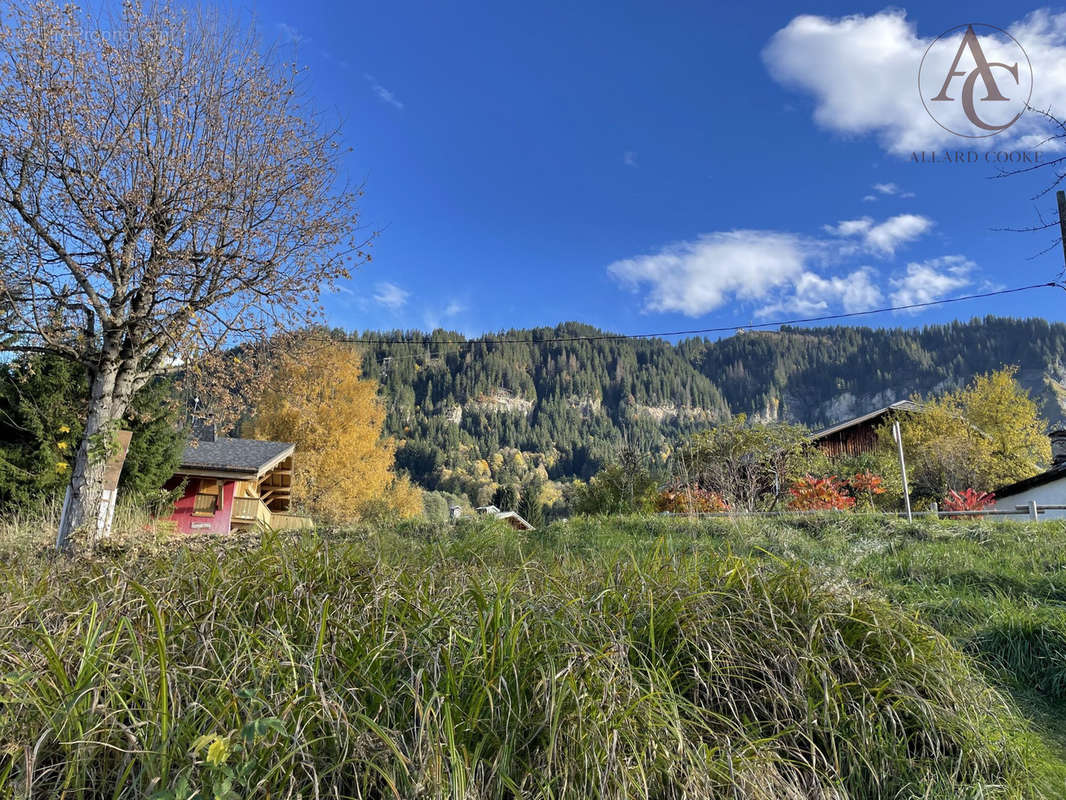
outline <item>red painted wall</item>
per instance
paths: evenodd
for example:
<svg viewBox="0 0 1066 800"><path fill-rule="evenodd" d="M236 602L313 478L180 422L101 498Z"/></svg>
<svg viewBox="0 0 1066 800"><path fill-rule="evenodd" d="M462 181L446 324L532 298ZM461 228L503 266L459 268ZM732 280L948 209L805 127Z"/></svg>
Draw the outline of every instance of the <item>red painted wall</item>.
<svg viewBox="0 0 1066 800"><path fill-rule="evenodd" d="M190 479L184 496L176 501L174 511L170 518L177 523L178 532L195 534L212 533L226 534L230 532L233 501L236 485L236 481L224 481L222 488L222 498L221 507L212 516L193 515L194 498L199 482L195 479ZM177 475L165 488L174 488L182 478Z"/></svg>

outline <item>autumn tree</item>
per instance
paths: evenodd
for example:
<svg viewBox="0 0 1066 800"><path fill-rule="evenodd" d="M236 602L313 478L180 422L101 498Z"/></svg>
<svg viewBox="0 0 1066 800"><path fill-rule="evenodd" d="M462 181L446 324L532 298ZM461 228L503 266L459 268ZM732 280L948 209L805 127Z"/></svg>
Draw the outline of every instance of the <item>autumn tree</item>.
<svg viewBox="0 0 1066 800"><path fill-rule="evenodd" d="M1047 423L1040 415L1037 405L1016 380L1016 367L1006 368L978 376L965 388L934 398L915 398L922 408L921 412L907 415L901 422L904 449L913 494L920 498L939 500L951 490L976 489L986 491L1036 474L1050 459L1050 444L1046 434ZM879 431L879 445L887 452L896 449L887 425Z"/></svg>
<svg viewBox="0 0 1066 800"><path fill-rule="evenodd" d="M393 472L395 446L392 440L382 436L386 410L378 397L378 383L362 377L359 356L344 344L313 340L278 355L275 367L256 410L252 426L256 438L295 443L296 447L293 482L293 501L320 521L337 522L361 519L385 510L409 517L421 512L422 506L417 488Z"/></svg>
<svg viewBox="0 0 1066 800"><path fill-rule="evenodd" d="M675 451L672 461L672 470L678 483L685 486L695 486L713 493L733 508L754 510L766 500L772 508L787 492L790 483L808 472L820 472L821 454L811 445L807 431L801 426L782 423L762 423L750 421L745 415L740 414L712 428L693 435Z"/></svg>
<svg viewBox="0 0 1066 800"><path fill-rule="evenodd" d="M233 344L306 322L321 287L346 274L346 266L363 256L353 238L355 193L338 184L339 147L299 95L297 70L266 54L254 33L206 14L130 0L116 17L97 25L74 6L41 0L7 5L0 31L0 292L0 340L5 351L51 353L81 364L89 374L89 406L71 471L68 509L56 543L68 548L73 533L95 517L100 501L103 468L116 428L136 392L163 371L193 368Z"/></svg>
<svg viewBox="0 0 1066 800"><path fill-rule="evenodd" d="M982 433L987 446L988 459L984 475L986 483L993 488L1037 474L1051 459L1050 442L1047 435L1048 422L1041 417L1038 407L1027 392L1016 380L1017 368L1012 366L990 373L977 376L961 395L961 407L964 419Z"/></svg>

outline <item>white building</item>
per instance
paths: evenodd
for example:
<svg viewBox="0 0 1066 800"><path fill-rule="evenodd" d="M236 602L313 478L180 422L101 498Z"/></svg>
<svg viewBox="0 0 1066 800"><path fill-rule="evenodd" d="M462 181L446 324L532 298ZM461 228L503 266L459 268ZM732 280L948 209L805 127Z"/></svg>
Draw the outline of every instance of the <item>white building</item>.
<svg viewBox="0 0 1066 800"><path fill-rule="evenodd" d="M1039 505L1066 505L1066 429L1050 432L1053 465L1047 471L996 490L995 495L995 510L1016 510L1017 506L1027 507L1032 500ZM1066 510L1049 510L1040 514L1040 519L1066 519Z"/></svg>

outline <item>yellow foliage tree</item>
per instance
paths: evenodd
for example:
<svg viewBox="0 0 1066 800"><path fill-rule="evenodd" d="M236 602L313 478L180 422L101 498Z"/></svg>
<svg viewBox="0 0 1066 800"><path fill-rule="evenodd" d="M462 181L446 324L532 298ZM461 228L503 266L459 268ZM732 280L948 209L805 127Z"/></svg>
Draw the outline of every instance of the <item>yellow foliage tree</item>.
<svg viewBox="0 0 1066 800"><path fill-rule="evenodd" d="M978 376L966 388L932 399L915 398L922 406L922 412L906 416L901 427L913 492L918 497L940 499L951 489L973 488L984 491L1035 475L1050 459L1050 444L1045 432L1048 424L1040 416L1037 406L1016 380L1016 367L1008 368ZM894 448L887 425L880 432L882 446L887 451Z"/></svg>
<svg viewBox="0 0 1066 800"><path fill-rule="evenodd" d="M293 501L320 521L337 522L356 520L385 513L411 517L422 511L420 492L405 479L393 473L395 443L381 435L386 412L378 397L378 383L362 378L358 356L348 347L334 343L311 342L279 355L270 381L259 402L253 424L255 437L296 444L293 484Z"/></svg>
<svg viewBox="0 0 1066 800"><path fill-rule="evenodd" d="M989 454L985 475L988 485L994 487L1032 476L1051 460L1050 442L1047 435L1047 422L1040 415L1037 406L1016 380L1017 367L1010 367L989 374L977 376L968 388L961 393L962 412L966 420L983 434Z"/></svg>

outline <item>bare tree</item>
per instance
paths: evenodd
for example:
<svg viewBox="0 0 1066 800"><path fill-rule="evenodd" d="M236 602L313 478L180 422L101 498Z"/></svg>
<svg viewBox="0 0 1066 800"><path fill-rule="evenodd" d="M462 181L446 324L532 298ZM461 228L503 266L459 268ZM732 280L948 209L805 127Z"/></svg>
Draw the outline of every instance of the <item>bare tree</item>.
<svg viewBox="0 0 1066 800"><path fill-rule="evenodd" d="M43 0L10 9L0 33L0 262L0 346L9 351L53 353L81 363L88 370L91 387L85 432L72 469L67 516L57 542L69 548L72 534L95 518L100 505L103 468L115 431L135 392L160 372L214 357L225 347L305 324L316 310L318 293L366 256L356 237L354 202L359 193L337 185L339 149L333 133L324 129L298 92L298 69L264 53L254 33L209 15L131 0L104 29L72 7Z"/></svg>
<svg viewBox="0 0 1066 800"><path fill-rule="evenodd" d="M1066 256L1066 215L1061 200L1053 208L1049 206L1042 209L1037 204L1044 202L1054 194L1063 189L1066 181L1066 155L1062 155L1062 149L1066 141L1066 122L1052 113L1051 109L1038 109L1027 105L1025 113L1039 117L1048 129L1048 133L1033 150L1039 150L1042 157L1033 163L1025 163L1021 166L1000 167L993 178L1021 177L1037 180L1037 187L1029 199L1033 204L1037 223L1023 226L1012 226L996 229L1010 232L1039 233L1051 231L1059 235L1048 241L1042 249L1030 256L1029 260L1060 249ZM1058 280L1052 283L1061 288L1066 288L1061 279L1066 278L1066 265L1057 274Z"/></svg>

